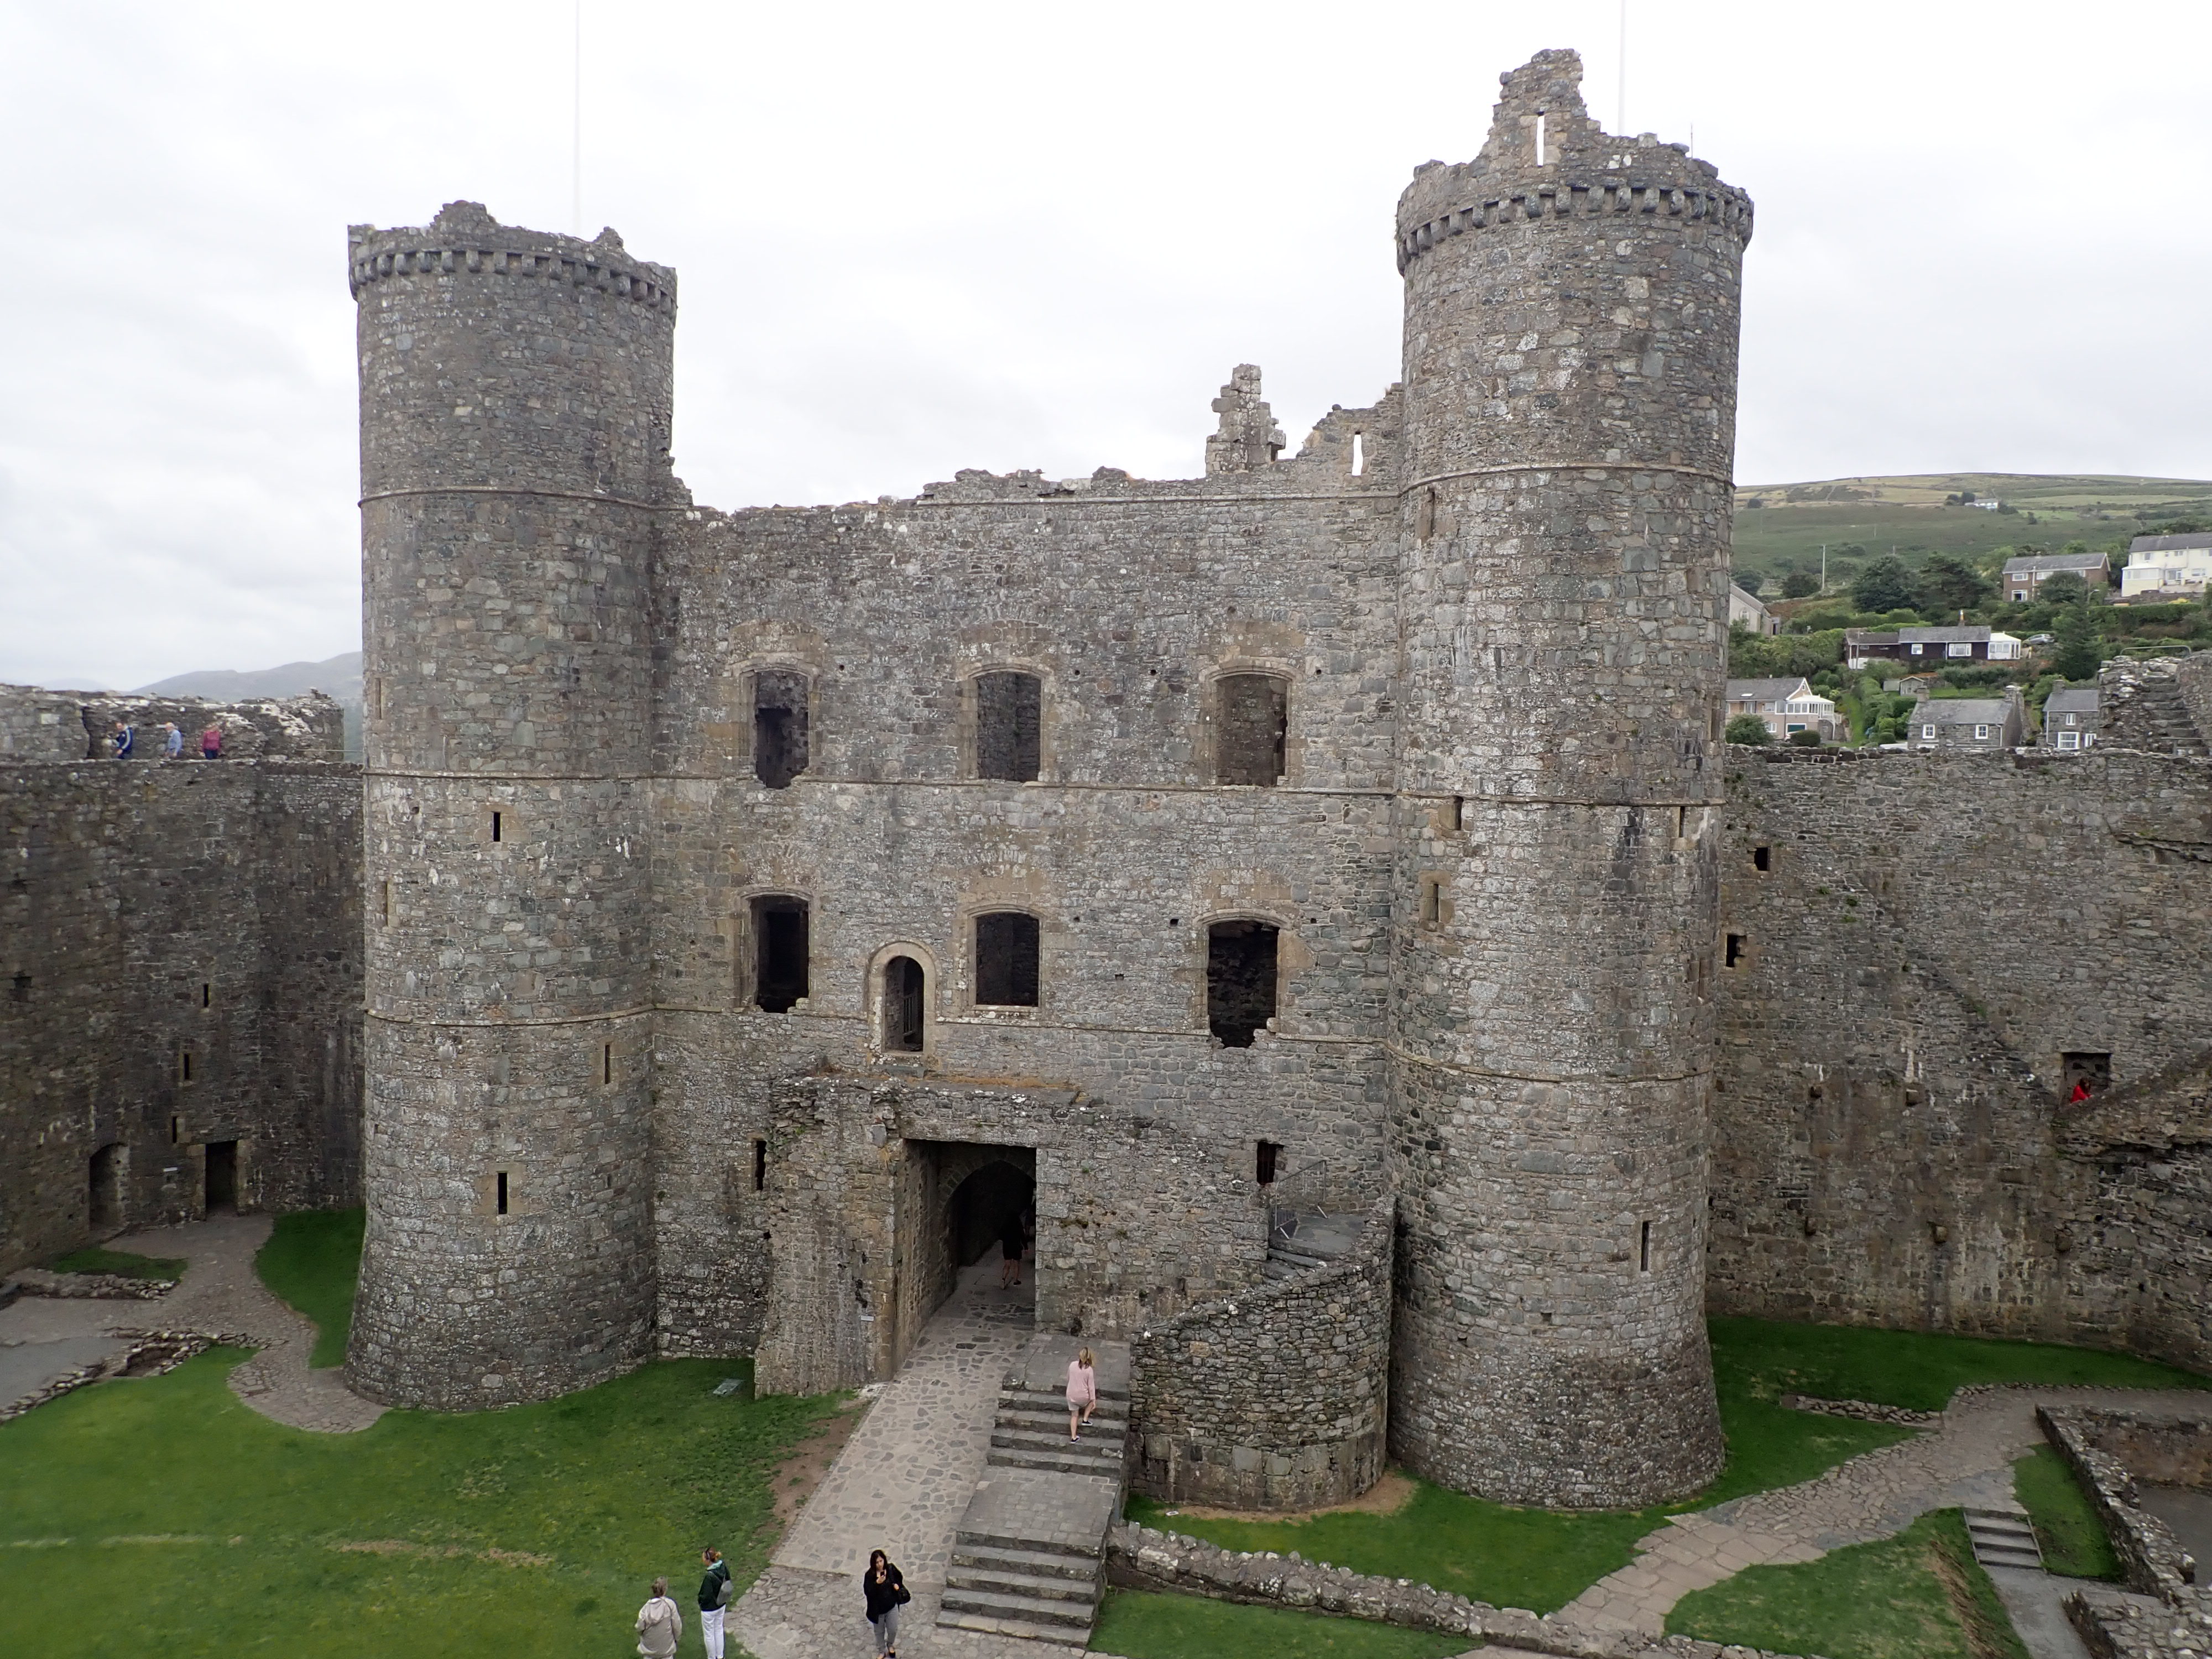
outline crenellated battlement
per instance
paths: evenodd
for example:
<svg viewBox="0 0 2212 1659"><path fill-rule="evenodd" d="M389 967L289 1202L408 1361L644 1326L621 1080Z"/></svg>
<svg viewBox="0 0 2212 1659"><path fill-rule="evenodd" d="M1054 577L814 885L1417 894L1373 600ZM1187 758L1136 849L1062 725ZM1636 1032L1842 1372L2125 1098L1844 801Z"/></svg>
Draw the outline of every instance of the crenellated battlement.
<svg viewBox="0 0 2212 1659"><path fill-rule="evenodd" d="M1656 184L1621 178L1607 178L1589 182L1565 181L1537 183L1483 196L1408 225L1401 217L1396 263L1401 275L1419 254L1449 237L1514 222L1551 218L1592 219L1610 216L1642 216L1711 222L1732 230L1747 244L1752 233L1753 207L1747 194L1723 186Z"/></svg>
<svg viewBox="0 0 2212 1659"><path fill-rule="evenodd" d="M627 258L620 237L610 228L591 241L501 224L477 203L449 203L428 227L384 229L365 225L349 227L349 290L356 300L367 284L398 276L470 272L552 281L593 289L673 313L676 301L676 276L669 267Z"/></svg>

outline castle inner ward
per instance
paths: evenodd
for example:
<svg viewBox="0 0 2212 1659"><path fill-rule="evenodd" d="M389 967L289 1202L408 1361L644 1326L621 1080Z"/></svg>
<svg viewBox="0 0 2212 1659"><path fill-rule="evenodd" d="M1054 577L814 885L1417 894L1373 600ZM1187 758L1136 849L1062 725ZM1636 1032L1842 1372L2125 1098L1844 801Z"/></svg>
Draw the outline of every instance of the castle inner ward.
<svg viewBox="0 0 2212 1659"><path fill-rule="evenodd" d="M1033 1217L1038 1328L1131 1344L1132 1478L1162 1497L1279 1507L1354 1496L1391 1460L1458 1489L1521 1504L1643 1505L1698 1489L1723 1459L1704 1318L1733 1311L2089 1341L2210 1364L2206 985L2207 763L2112 745L2068 757L1758 754L1720 742L1740 289L1752 204L1680 147L1603 133L1563 52L1512 73L1475 160L1417 169L1395 221L1406 302L1403 379L1288 446L1248 365L1221 388L1201 479L964 472L908 500L724 513L693 503L671 465L676 274L622 247L517 228L458 202L422 228L351 232L361 363L367 706L356 811L327 812L328 842L357 860L359 1011L337 1017L362 1096L357 1139L261 1202L366 1199L370 1223L349 1377L378 1401L467 1410L575 1389L657 1354L757 1353L762 1387L807 1392L890 1376L962 1269ZM94 766L62 758L0 768L26 826L80 806ZM6 896L12 951L69 882L152 878L75 864L47 837L44 875ZM9 1085L8 1135L57 1124L52 1168L79 1183L61 1097ZM4 1204L10 1261L69 1247L91 1222ZM1286 1328L1314 1272L1341 1298L1325 1343ZM2068 1057L2096 1054L2110 1083L2086 1103L2062 1099ZM135 1219L191 1206L149 1187ZM295 1112L266 1139L330 1134ZM1326 1267L1285 1249L1332 1239Z"/></svg>

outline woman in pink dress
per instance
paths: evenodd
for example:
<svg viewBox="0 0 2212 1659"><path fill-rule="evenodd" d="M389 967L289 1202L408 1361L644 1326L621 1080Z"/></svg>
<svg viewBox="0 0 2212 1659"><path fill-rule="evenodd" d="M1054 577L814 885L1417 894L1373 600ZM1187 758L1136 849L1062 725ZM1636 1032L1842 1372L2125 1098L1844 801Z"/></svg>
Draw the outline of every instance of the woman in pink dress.
<svg viewBox="0 0 2212 1659"><path fill-rule="evenodd" d="M1096 1405L1097 1396L1094 1354L1089 1347L1084 1346L1067 1369L1066 1397L1070 1411L1070 1436L1072 1443L1079 1439L1079 1425L1087 1423Z"/></svg>

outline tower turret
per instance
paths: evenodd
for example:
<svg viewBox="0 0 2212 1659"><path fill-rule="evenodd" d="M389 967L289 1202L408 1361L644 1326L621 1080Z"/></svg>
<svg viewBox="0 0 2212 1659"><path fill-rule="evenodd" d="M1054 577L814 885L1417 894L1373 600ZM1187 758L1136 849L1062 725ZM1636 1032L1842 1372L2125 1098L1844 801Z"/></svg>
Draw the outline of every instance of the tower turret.
<svg viewBox="0 0 2212 1659"><path fill-rule="evenodd" d="M1401 527L1401 880L1394 941L1395 1168L1404 1230L1393 1400L1394 1450L1408 1466L1455 1486L1513 1501L1571 1505L1639 1504L1692 1491L1717 1473L1723 1454L1702 1310L1723 699L1741 257L1751 227L1749 202L1680 147L1607 136L1584 112L1575 53L1547 51L1508 76L1487 141L1472 163L1421 167L1399 204L1407 451Z"/></svg>
<svg viewBox="0 0 2212 1659"><path fill-rule="evenodd" d="M349 283L358 302L364 577L367 961L366 1252L349 1360L354 1386L380 1401L449 1408L503 1404L572 1389L637 1361L647 1351L653 1299L648 1217L649 971L645 789L652 737L650 629L657 516L685 499L669 467L675 276L627 253L611 230L591 242L500 225L477 204L453 203L425 228L352 230Z"/></svg>

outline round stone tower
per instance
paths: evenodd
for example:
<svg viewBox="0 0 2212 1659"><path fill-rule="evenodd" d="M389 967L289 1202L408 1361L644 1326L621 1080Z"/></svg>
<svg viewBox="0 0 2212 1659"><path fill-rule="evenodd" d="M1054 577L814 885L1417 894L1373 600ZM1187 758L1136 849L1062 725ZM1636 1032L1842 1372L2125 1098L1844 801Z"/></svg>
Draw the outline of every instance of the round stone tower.
<svg viewBox="0 0 2212 1659"><path fill-rule="evenodd" d="M1717 836L1741 264L1751 205L1681 147L1607 136L1584 112L1575 53L1547 51L1508 76L1486 143L1472 163L1423 166L1399 204L1407 454L1401 532L1401 878L1394 939L1395 1175L1402 1200L1392 1449L1408 1467L1455 1487L1513 1502L1566 1506L1639 1505L1692 1492L1716 1474L1723 1455L1702 1311L1718 893Z"/></svg>
<svg viewBox="0 0 2212 1659"><path fill-rule="evenodd" d="M629 255L611 230L592 242L498 225L479 204L453 203L424 228L352 230L349 281L358 303L365 609L367 970L366 1251L348 1361L352 1384L375 1400L448 1409L501 1405L571 1390L637 1362L649 1346L653 1288L648 1226L649 973L646 790L652 742L650 634L658 516L685 499L670 469L674 273Z"/></svg>

